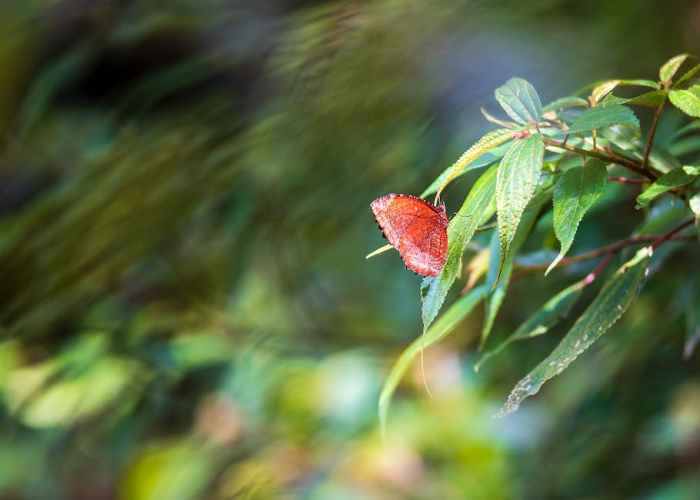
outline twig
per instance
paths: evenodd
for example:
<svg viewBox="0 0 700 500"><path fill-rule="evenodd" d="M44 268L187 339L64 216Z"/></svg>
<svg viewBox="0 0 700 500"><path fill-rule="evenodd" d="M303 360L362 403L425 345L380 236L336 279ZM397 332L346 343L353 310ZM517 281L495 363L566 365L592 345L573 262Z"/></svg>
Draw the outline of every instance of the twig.
<svg viewBox="0 0 700 500"><path fill-rule="evenodd" d="M557 266L558 268L590 260L609 255L612 256L618 253L627 247L647 243L651 243L653 248L655 249L666 241L680 239L684 237L678 237L677 233L692 224L694 220L685 221L685 222L663 235L633 236L598 248L575 256L563 258ZM538 264L519 266L522 271L534 271L547 269L550 263Z"/></svg>
<svg viewBox="0 0 700 500"><path fill-rule="evenodd" d="M648 180L642 179L632 178L620 176L609 176L607 181L623 184L641 185L649 182Z"/></svg>
<svg viewBox="0 0 700 500"><path fill-rule="evenodd" d="M587 286L594 282L597 277L602 273L611 261L614 255L612 252L608 252L605 256L603 260L587 275L584 281L586 286Z"/></svg>
<svg viewBox="0 0 700 500"><path fill-rule="evenodd" d="M612 151L605 152L598 149L591 150L569 145L549 138L544 138L544 143L549 146L555 147L584 156L588 156L612 163L615 163L652 180L656 180L656 176L651 172L641 167L635 160L612 152Z"/></svg>
<svg viewBox="0 0 700 500"><path fill-rule="evenodd" d="M654 250L667 241L668 241L681 231L694 223L694 219L688 219L677 226L671 230L667 233L661 236L656 240L652 244L652 249Z"/></svg>
<svg viewBox="0 0 700 500"><path fill-rule="evenodd" d="M654 115L647 139L642 163L642 169L647 170L649 165L649 158L658 124L661 115L666 102L665 96L663 100L656 110Z"/></svg>

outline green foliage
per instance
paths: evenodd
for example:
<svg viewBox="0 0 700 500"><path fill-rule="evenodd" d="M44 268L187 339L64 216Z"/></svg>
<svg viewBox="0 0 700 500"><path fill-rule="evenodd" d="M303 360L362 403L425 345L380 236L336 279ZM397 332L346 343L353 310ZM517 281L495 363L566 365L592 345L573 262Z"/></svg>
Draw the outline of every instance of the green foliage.
<svg viewBox="0 0 700 500"><path fill-rule="evenodd" d="M649 243L611 277L553 352L515 386L501 414L514 412L524 399L537 393L545 382L559 374L615 324L636 298L656 248L676 239L694 220L678 221L678 214L698 220L699 205L693 183L700 172L696 166L681 166L680 159L661 146L654 147L654 136L666 98L687 114L697 117L692 99L700 85L679 90L683 76L669 92L673 79L688 56L684 54L671 59L659 69L660 82L641 79L610 80L591 86L591 94L587 100L577 96L563 97L542 108L538 94L527 81L515 77L496 90L495 97L506 113L520 127L500 130L488 134L466 153L471 163L497 140L499 145L510 140L500 163L492 167L477 180L462 208L450 225L448 259L441 277L425 279L422 285L424 332L432 332L428 342L418 339L404 352L385 385L380 405L383 426L386 421L386 408L400 377L415 354L444 336L455 326L455 313L452 308L429 329L457 276L465 250L479 226L492 216L494 201L497 221L488 250L484 249L477 254L478 263L467 266L470 270L483 269L482 254L488 252L489 264L484 283L456 303L470 305L456 310L467 315L477 300L485 300L485 314L480 345L486 345L509 289L513 272L520 267L516 258L542 216L562 246L559 253L552 261L522 266L524 274L529 268L546 269L545 276L559 263L569 265L596 259L603 259L593 271L553 296L511 334L483 355L476 368L515 341L545 334L566 317L587 287L594 283L613 257L631 246ZM687 202L673 210L650 211L648 220L631 237L564 260L565 256L574 245L578 229L584 217L599 200L614 196L608 177L612 169L628 171L633 177L611 176L615 182L634 185L651 182L637 198L638 208L650 205L661 195L669 192ZM654 121L645 139L641 139L640 123L634 111L624 104L656 107ZM655 89L635 96L620 99L611 93L622 86ZM695 122L681 127L674 137L693 133L698 126ZM659 249L660 262L678 246ZM516 127L481 111L488 121ZM440 185L444 187L453 177L450 173ZM648 236L653 227L665 231ZM550 198L553 216L543 216L549 209ZM480 274L469 281L468 287L481 278ZM695 151L686 145L684 153Z"/></svg>
<svg viewBox="0 0 700 500"><path fill-rule="evenodd" d="M481 167L494 162L499 156L493 156L488 159L488 163L475 164L474 162L483 157L497 147L511 140L513 136L513 131L509 129L500 129L489 132L463 153L458 160L441 174L420 196L425 197L435 193L439 196L449 183L470 170Z"/></svg>
<svg viewBox="0 0 700 500"><path fill-rule="evenodd" d="M539 96L532 85L522 78L512 78L502 86L495 90L495 98L510 118L521 124L529 124L538 122L542 114L542 106Z"/></svg>
<svg viewBox="0 0 700 500"><path fill-rule="evenodd" d="M0 499L256 500L373 498L450 499L691 497L698 490L693 465L699 411L697 263L697 181L675 189L634 211L637 194L669 170L700 163L697 124L668 102L661 115L644 174L606 160L610 182L580 224L566 259L545 278L544 273L559 249L553 222L553 188L562 175L595 159L593 149L641 168L654 113L671 92L697 85L698 66L689 57L667 84L634 79L610 81L609 75L654 75L667 56L688 50L696 5L680 0L665 3L624 0L599 5L565 2L399 2L395 0L312 2L201 0L156 1L29 0L0 2L0 136ZM424 196L437 194L447 176L458 179L440 194L448 209L455 277L432 324L420 335L418 283L391 254L368 262L358 257L381 243L366 205L387 191L418 192L458 160ZM542 397L507 422L492 420L493 412L513 384L548 354L600 289L583 278L603 271L607 246L632 238L617 254L626 260L638 245L656 245L647 285L619 322ZM540 133L546 149L536 192L525 209L502 266L496 212L496 172L512 143ZM589 108L627 104L642 124L567 134L575 119ZM402 350L415 340L418 351L394 390L382 440L376 412L383 381ZM486 350L497 349L530 317L534 339L506 345L479 376L472 372L482 331ZM516 80L502 96L521 124L485 95L511 73L526 75L547 104L540 113L531 86ZM544 306L561 291L583 282L585 286L565 321ZM490 194L455 213L483 178ZM503 131L465 156L459 155L495 128ZM661 243L658 239L686 222L691 223ZM594 79L585 92L562 93ZM432 396L424 398L424 376Z"/></svg>
<svg viewBox="0 0 700 500"><path fill-rule="evenodd" d="M697 118L700 117L700 85L694 85L689 88L683 90L675 89L670 91L669 98L672 104L677 108L689 116Z"/></svg>
<svg viewBox="0 0 700 500"><path fill-rule="evenodd" d="M700 167L688 166L684 166L673 170L661 176L642 192L637 198L637 204L640 208L646 206L657 197L671 190L684 186L693 182L700 173Z"/></svg>
<svg viewBox="0 0 700 500"><path fill-rule="evenodd" d="M523 322L517 330L510 335L496 347L484 353L475 367L476 372L480 369L486 361L501 352L514 341L531 338L545 334L562 320L567 317L572 308L580 297L583 290L588 283L584 279L568 287L555 295L551 298L539 309L525 321Z"/></svg>
<svg viewBox="0 0 700 500"><path fill-rule="evenodd" d="M517 230L510 246L508 254L504 257L501 251L500 240L498 231L494 232L491 248L489 263L489 270L486 280L492 291L487 301L484 323L481 334L481 346L485 344L490 335L497 315L503 303L509 286L516 254L524 244L532 229L543 206L551 200L551 191L546 183L541 186L541 192L534 197L524 211Z"/></svg>
<svg viewBox="0 0 700 500"><path fill-rule="evenodd" d="M589 132L593 130L604 128L616 125L630 125L634 127L639 127L639 122L635 114L630 108L620 105L606 105L608 106L595 107L587 110L580 114L572 123L569 132L574 133Z"/></svg>
<svg viewBox="0 0 700 500"><path fill-rule="evenodd" d="M566 254L573 243L577 229L585 214L596 202L603 192L607 183L607 170L605 164L597 160L593 160L581 167L573 167L560 175L555 185L553 197L553 227L555 234L561 245L561 249L556 259L551 263L546 272L549 273Z"/></svg>
<svg viewBox="0 0 700 500"><path fill-rule="evenodd" d="M567 367L615 324L628 308L637 295L648 267L648 262L652 252L650 248L643 248L629 261L616 271L595 299L579 318L554 351L514 387L500 414L504 415L517 410L524 399L538 393L544 383L563 372Z"/></svg>
<svg viewBox="0 0 700 500"><path fill-rule="evenodd" d="M540 134L534 134L524 139L515 140L504 157L498 169L495 198L496 202L501 265L509 255L510 247L520 223L521 218L525 209L533 197L538 186L544 157L544 145Z"/></svg>
<svg viewBox="0 0 700 500"><path fill-rule="evenodd" d="M583 108L588 107L588 101L580 97L572 96L557 99L543 107L543 113L554 112L559 111L570 108Z"/></svg>
<svg viewBox="0 0 700 500"><path fill-rule="evenodd" d="M682 54L675 56L668 61L662 65L659 71L659 78L661 82L670 82L673 78L678 70L689 56L688 54Z"/></svg>
<svg viewBox="0 0 700 500"><path fill-rule="evenodd" d="M422 311L423 331L426 332L437 315L448 293L461 269L462 256L466 247L479 225L491 218L495 211L494 194L496 187L496 179L497 167L490 167L479 179L472 188L460 209L450 222L448 229L448 250L446 263L440 275L436 277L426 277L421 285Z"/></svg>
<svg viewBox="0 0 700 500"><path fill-rule="evenodd" d="M385 432L388 412L392 396L401 379L417 355L452 332L456 325L466 317L484 298L488 292L488 288L484 285L475 288L455 302L437 321L424 331L423 335L414 340L412 344L404 350L392 368L383 386L379 400L379 413L382 431Z"/></svg>

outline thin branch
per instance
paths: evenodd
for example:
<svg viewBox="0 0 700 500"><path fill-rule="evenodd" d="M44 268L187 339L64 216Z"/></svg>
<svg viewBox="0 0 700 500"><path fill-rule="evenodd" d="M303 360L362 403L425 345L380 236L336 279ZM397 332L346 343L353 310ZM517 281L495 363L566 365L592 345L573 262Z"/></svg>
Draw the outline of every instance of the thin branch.
<svg viewBox="0 0 700 500"><path fill-rule="evenodd" d="M572 257L565 257L558 263L557 268L563 267L605 256L613 256L628 247L647 243L651 243L654 249L667 241L673 240L684 239L684 237L678 235L678 233L693 223L693 219L684 222L667 233L661 235L633 236ZM517 267L524 271L534 271L547 269L550 263L543 264L523 265Z"/></svg>
<svg viewBox="0 0 700 500"><path fill-rule="evenodd" d="M621 176L609 176L607 181L622 184L640 185L648 183L648 180L642 179L625 177Z"/></svg>
<svg viewBox="0 0 700 500"><path fill-rule="evenodd" d="M645 148L644 153L642 164L642 169L647 170L649 165L649 158L653 144L659 120L663 110L666 102L665 96L664 99L657 109L656 109L648 135Z"/></svg>
<svg viewBox="0 0 700 500"><path fill-rule="evenodd" d="M578 255L564 258L558 263L557 267L559 268L581 262L598 258L610 254L614 255L627 247L647 243L651 243L658 240L659 236L633 236L598 248ZM544 264L537 264L522 266L518 266L524 270L531 271L547 269L550 264L549 262Z"/></svg>
<svg viewBox="0 0 700 500"><path fill-rule="evenodd" d="M674 238L679 232L688 227L694 223L694 219L688 219L677 226L671 230L667 233L661 236L656 240L652 244L652 249L654 250L664 243Z"/></svg>
<svg viewBox="0 0 700 500"><path fill-rule="evenodd" d="M652 180L656 180L656 176L646 169L642 169L640 164L633 159L608 151L602 151L599 149L593 149L593 150L581 148L548 138L544 138L544 143L549 146L556 147L574 153L585 156L589 156L595 158L611 163L615 163Z"/></svg>
<svg viewBox="0 0 700 500"><path fill-rule="evenodd" d="M608 252L605 256L595 268L586 276L585 281L585 286L587 286L594 282L601 273L606 269L608 265L611 261L615 253Z"/></svg>

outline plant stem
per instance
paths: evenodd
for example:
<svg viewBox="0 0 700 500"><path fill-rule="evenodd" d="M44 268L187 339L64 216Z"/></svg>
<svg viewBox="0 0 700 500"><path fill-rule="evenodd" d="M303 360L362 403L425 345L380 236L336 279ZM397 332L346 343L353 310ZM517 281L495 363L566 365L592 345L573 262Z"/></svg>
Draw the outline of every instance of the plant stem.
<svg viewBox="0 0 700 500"><path fill-rule="evenodd" d="M655 112L649 132L646 143L642 164L642 169L647 170L649 165L649 158L658 124L661 115L666 102L665 96L664 99L658 107Z"/></svg>
<svg viewBox="0 0 700 500"><path fill-rule="evenodd" d="M611 261L614 254L609 252L605 256L597 266L586 276L585 281L585 286L587 286L594 282L601 273L606 269L608 265Z"/></svg>
<svg viewBox="0 0 700 500"><path fill-rule="evenodd" d="M652 249L654 250L667 241L671 239L678 233L687 227L693 224L695 220L693 219L688 219L677 226L665 234L661 236L656 240L652 244Z"/></svg>
<svg viewBox="0 0 700 500"><path fill-rule="evenodd" d="M613 182L621 184L628 184L639 185L646 184L649 180L633 178L618 176L609 176L608 179L609 182Z"/></svg>
<svg viewBox="0 0 700 500"><path fill-rule="evenodd" d="M651 243L653 249L670 240L681 239L676 235L695 221L692 219L684 222L667 233L660 235L638 236L633 236L598 248L575 256L562 258L557 267L561 267L605 256L612 256L620 252L627 247L647 243ZM534 271L548 268L549 263L521 266L518 267L524 271Z"/></svg>
<svg viewBox="0 0 700 500"><path fill-rule="evenodd" d="M543 138L545 144L549 146L555 147L584 156L588 156L612 163L615 163L652 180L656 180L656 176L646 169L642 169L641 165L634 160L611 152L605 152L598 149L591 150L569 145L549 138Z"/></svg>

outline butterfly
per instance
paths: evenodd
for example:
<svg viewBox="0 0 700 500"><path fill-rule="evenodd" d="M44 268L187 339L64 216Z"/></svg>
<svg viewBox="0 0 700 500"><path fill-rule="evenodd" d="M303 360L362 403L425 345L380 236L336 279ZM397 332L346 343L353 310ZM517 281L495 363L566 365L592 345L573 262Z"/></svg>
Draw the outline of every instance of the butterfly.
<svg viewBox="0 0 700 500"><path fill-rule="evenodd" d="M422 276L438 276L446 263L448 245L447 230L448 220L444 203L437 206L413 195L389 193L374 200L370 206L377 222L383 234L390 244L397 250L408 269Z"/></svg>

